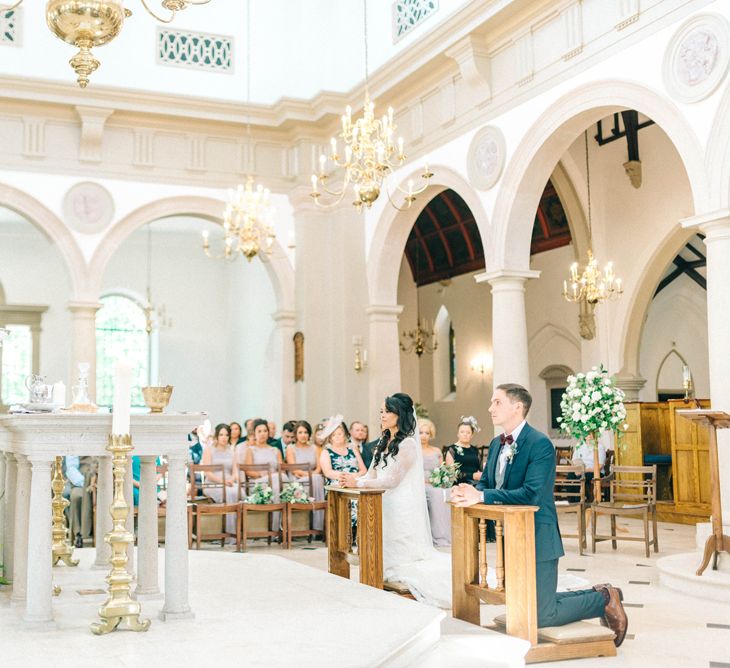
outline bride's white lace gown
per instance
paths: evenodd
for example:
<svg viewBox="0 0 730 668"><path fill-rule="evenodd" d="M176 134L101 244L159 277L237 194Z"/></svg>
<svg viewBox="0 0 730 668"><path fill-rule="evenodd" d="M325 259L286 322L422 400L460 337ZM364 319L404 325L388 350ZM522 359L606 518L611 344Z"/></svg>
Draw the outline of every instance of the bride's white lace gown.
<svg viewBox="0 0 730 668"><path fill-rule="evenodd" d="M374 461L366 475L358 479L358 487L383 488L387 490L383 496L383 560L385 581L403 582L418 601L444 608L451 608L451 560L449 555L438 552L433 547L427 508L421 448L413 437L409 436L400 443L398 455L387 457L387 462L381 460L376 467Z"/></svg>

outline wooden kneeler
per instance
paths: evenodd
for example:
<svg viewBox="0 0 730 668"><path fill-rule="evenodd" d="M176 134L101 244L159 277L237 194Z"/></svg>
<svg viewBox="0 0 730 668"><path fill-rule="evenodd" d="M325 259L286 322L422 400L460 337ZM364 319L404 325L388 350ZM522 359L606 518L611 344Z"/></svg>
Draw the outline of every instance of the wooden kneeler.
<svg viewBox="0 0 730 668"><path fill-rule="evenodd" d="M580 622L563 626L538 629L535 572L535 547L534 516L537 506L488 505L478 504L466 508L452 507L452 612L454 617L478 625L480 624L480 602L506 606L506 614L494 620L507 634L528 640L532 646L525 658L526 663L532 663L616 655L613 632L595 624ZM495 522L496 554L495 566L496 582L494 588L487 583L488 566L487 555L487 524L490 520Z"/></svg>

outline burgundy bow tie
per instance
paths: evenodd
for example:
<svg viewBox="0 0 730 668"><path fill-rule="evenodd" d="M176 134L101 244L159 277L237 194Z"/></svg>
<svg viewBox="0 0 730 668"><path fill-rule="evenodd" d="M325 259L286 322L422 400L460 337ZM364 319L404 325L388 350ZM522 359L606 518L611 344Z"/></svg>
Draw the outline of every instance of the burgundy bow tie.
<svg viewBox="0 0 730 668"><path fill-rule="evenodd" d="M505 443L510 444L514 443L514 439L512 435L508 435L502 434L500 436L500 445L504 445Z"/></svg>

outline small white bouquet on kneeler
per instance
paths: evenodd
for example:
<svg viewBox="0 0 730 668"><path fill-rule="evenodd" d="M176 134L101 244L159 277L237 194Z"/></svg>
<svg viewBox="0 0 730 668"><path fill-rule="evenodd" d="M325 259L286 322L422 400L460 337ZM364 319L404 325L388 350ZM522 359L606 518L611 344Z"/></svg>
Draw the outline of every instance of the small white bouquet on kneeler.
<svg viewBox="0 0 730 668"><path fill-rule="evenodd" d="M251 494L244 498L244 503L251 504L261 505L271 503L273 496L272 489L267 484L261 483L256 483Z"/></svg>
<svg viewBox="0 0 730 668"><path fill-rule="evenodd" d="M442 489L445 501L447 498L447 490L453 487L458 477L458 473L460 468L460 464L455 462L450 465L444 462L430 472L428 481L433 487Z"/></svg>
<svg viewBox="0 0 730 668"><path fill-rule="evenodd" d="M280 497L281 503L308 504L313 502L315 499L307 494L302 484L298 482L290 482L284 484Z"/></svg>

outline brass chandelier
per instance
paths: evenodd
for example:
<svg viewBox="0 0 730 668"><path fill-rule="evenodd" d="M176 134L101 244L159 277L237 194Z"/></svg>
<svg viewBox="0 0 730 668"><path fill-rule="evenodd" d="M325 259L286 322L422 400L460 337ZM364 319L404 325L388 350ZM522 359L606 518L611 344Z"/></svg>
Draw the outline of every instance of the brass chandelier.
<svg viewBox="0 0 730 668"><path fill-rule="evenodd" d="M590 308L601 302L618 298L623 293L622 280L615 276L613 262L608 262L601 272L598 261L594 256L592 249L592 226L590 176L588 146L588 134L587 129L584 134L587 189L588 223L588 240L587 263L582 269L577 262L572 263L570 270L570 280L564 280L562 293L567 302L580 303Z"/></svg>
<svg viewBox="0 0 730 668"><path fill-rule="evenodd" d="M393 108L389 107L387 113L380 118L376 117L374 103L370 100L369 89L368 39L367 20L367 0L363 0L364 18L365 86L365 97L362 117L353 123L352 110L349 104L341 118L342 127L340 136L344 143L344 156L338 152L338 143L336 137L330 138L330 155L321 154L319 160L319 172L311 175L312 190L310 194L316 204L324 208L332 208L340 203L351 185L354 196L353 204L359 213L365 205L368 209L380 195L386 177L398 167L404 164L406 157L402 138L394 139L396 127L393 120ZM404 205L400 207L394 203L390 192L386 191L391 204L402 211L410 207L418 195L426 190L433 175L425 164L421 177L423 181L417 187L413 180L409 180L407 190L395 187L404 196ZM341 169L345 171L341 184L333 189L329 185L331 176L327 171L328 161L334 170ZM320 199L323 192L335 199L328 204L323 204Z"/></svg>
<svg viewBox="0 0 730 668"><path fill-rule="evenodd" d="M247 119L247 147L248 175L244 186L239 184L236 190L228 190L229 200L223 215L224 243L222 252L217 255L211 252L208 230L203 231L203 250L207 256L232 261L243 255L249 262L262 250L270 255L275 237L275 233L270 221L273 216L273 209L270 203L270 191L259 184L254 188L253 167L253 148L249 115ZM250 85L251 78L250 31L250 0L246 1L247 38L247 75L246 80L247 90L246 109L250 115Z"/></svg>
<svg viewBox="0 0 730 668"><path fill-rule="evenodd" d="M420 316L420 297L418 291L420 283L418 279L420 267L420 242L417 240L415 271L417 319L415 329L407 330L403 331L399 344L400 350L406 353L414 352L420 358L424 353L433 354L438 348L438 340L434 325Z"/></svg>
<svg viewBox="0 0 730 668"><path fill-rule="evenodd" d="M76 73L79 86L84 89L89 83L89 77L101 64L94 56L90 49L105 44L113 40L121 31L125 19L133 13L124 7L124 0L48 0L46 4L46 21L49 28L58 38L78 48L79 52L70 59L69 63ZM170 15L160 16L151 9L146 0L139 0L149 14L162 23L171 23L177 13L192 5L204 5L212 0L161 0L160 4ZM9 5L0 5L0 11L11 11L20 6L24 0L20 0Z"/></svg>

